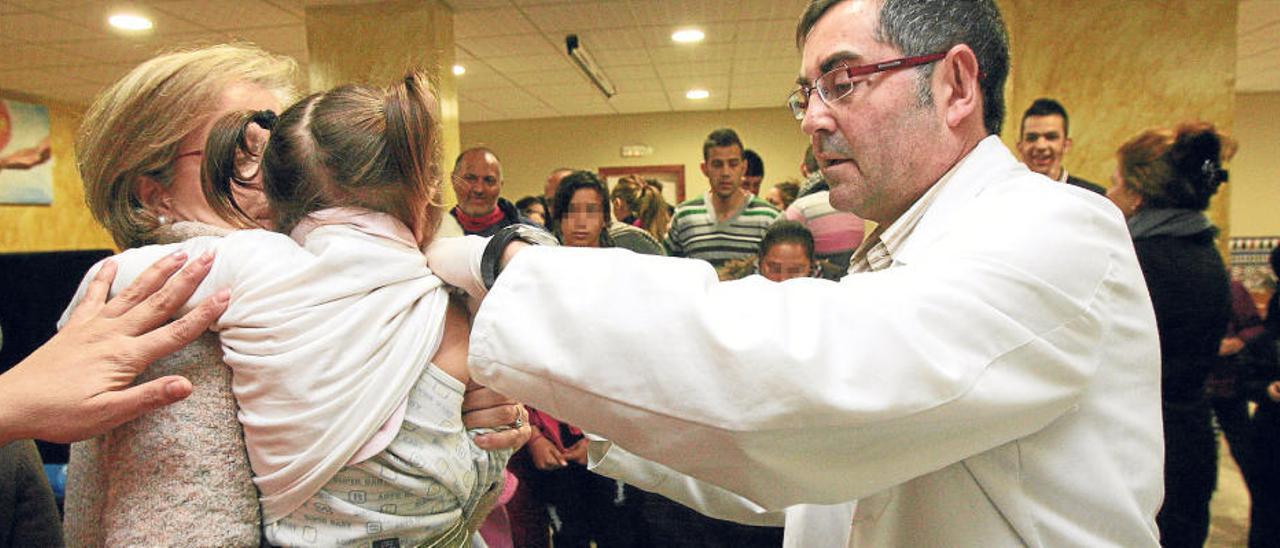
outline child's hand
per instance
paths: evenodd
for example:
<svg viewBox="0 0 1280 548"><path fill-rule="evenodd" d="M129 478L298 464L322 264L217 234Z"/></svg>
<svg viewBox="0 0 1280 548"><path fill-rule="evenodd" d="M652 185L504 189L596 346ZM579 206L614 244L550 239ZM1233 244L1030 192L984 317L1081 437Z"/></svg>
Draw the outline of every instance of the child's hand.
<svg viewBox="0 0 1280 548"><path fill-rule="evenodd" d="M530 442L528 447L531 458L534 465L538 470L549 471L564 468L567 464L566 460L552 442L543 437L539 437Z"/></svg>

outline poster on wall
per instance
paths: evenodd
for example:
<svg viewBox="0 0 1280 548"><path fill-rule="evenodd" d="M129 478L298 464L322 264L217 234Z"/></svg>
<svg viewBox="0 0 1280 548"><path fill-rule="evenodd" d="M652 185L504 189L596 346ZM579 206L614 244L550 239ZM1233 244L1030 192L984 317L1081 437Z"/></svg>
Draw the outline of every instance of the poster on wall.
<svg viewBox="0 0 1280 548"><path fill-rule="evenodd" d="M51 205L53 195L49 116L47 108L41 105L11 100L0 99L0 204Z"/></svg>

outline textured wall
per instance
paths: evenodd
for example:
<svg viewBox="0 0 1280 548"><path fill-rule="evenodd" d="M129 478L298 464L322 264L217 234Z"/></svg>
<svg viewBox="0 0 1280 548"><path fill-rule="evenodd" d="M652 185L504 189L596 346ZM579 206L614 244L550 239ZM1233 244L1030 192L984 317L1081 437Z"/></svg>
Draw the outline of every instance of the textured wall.
<svg viewBox="0 0 1280 548"><path fill-rule="evenodd" d="M50 116L54 193L52 205L46 206L0 205L0 253L15 252L110 248L115 247L109 234L96 223L85 206L83 188L75 166L74 137L83 109L38 98L5 93L5 98L43 104L48 107Z"/></svg>
<svg viewBox="0 0 1280 548"><path fill-rule="evenodd" d="M1002 137L1011 146L1017 139L1021 113L1036 97L1055 97L1065 104L1071 117L1070 135L1075 143L1065 165L1073 173L1107 186L1115 166L1114 151L1128 139L1148 127L1172 125L1185 120L1206 120L1229 132L1235 120L1234 90L1237 4L1235 0L1087 0L1053 3L1042 0L998 0L1011 31L1013 70L1007 101L1009 117ZM1229 185L1220 193L1210 215L1222 228L1226 229Z"/></svg>

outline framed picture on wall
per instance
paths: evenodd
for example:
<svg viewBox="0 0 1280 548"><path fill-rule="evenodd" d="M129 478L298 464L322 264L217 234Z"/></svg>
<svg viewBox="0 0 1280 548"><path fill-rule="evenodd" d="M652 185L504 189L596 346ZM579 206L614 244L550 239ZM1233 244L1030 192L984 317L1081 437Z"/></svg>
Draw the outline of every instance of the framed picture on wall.
<svg viewBox="0 0 1280 548"><path fill-rule="evenodd" d="M598 171L601 177L605 179L610 190L619 179L634 174L645 180L656 180L662 184L662 195L670 205L677 205L685 200L684 165L677 164L675 165L633 166L601 167Z"/></svg>
<svg viewBox="0 0 1280 548"><path fill-rule="evenodd" d="M45 106L0 98L0 204L48 205L52 203L52 170L49 114Z"/></svg>

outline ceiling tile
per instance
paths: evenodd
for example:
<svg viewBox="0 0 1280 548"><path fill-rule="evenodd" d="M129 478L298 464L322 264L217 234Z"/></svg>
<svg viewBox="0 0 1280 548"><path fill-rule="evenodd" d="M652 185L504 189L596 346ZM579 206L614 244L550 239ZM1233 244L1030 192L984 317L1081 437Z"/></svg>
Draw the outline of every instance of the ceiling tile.
<svg viewBox="0 0 1280 548"><path fill-rule="evenodd" d="M108 63L139 63L150 58L163 51L212 45L225 42L226 36L214 33L192 33L179 36L159 37L153 36L131 38L127 40L115 39L94 40L62 44L56 44L49 46L70 54L81 54L92 60Z"/></svg>
<svg viewBox="0 0 1280 548"><path fill-rule="evenodd" d="M510 9L486 9L459 12L454 15L454 33L456 39L508 35L533 34L539 31L520 13Z"/></svg>
<svg viewBox="0 0 1280 548"><path fill-rule="evenodd" d="M66 67L60 69L86 82L105 85L113 83L122 77L137 65L131 63L121 64L97 64Z"/></svg>
<svg viewBox="0 0 1280 548"><path fill-rule="evenodd" d="M597 63L603 68L622 65L649 65L651 60L647 49L641 48L636 49L620 50L610 50L592 51Z"/></svg>
<svg viewBox="0 0 1280 548"><path fill-rule="evenodd" d="M34 13L6 14L0 21L0 35L10 39L26 41L33 43L50 43L99 38L107 36L106 32L92 29L44 14Z"/></svg>
<svg viewBox="0 0 1280 548"><path fill-rule="evenodd" d="M649 50L653 62L657 64L673 64L687 62L715 62L722 63L727 67L731 65L733 58L734 48L733 44L708 44L695 47L654 47Z"/></svg>
<svg viewBox="0 0 1280 548"><path fill-rule="evenodd" d="M568 69L575 70L574 66L566 57L552 54L515 57L496 57L487 59L487 64L495 70L501 73L514 74L518 73Z"/></svg>
<svg viewBox="0 0 1280 548"><path fill-rule="evenodd" d="M618 112L630 113L666 111L670 110L670 103L668 93L660 91L648 91L644 92L628 92L620 93L608 101Z"/></svg>
<svg viewBox="0 0 1280 548"><path fill-rule="evenodd" d="M718 22L720 23L671 24L641 27L637 30L642 34L647 44L653 47L666 47L675 46L687 48L696 48L707 45L718 44L731 44L736 41L737 31L737 24L733 22ZM675 31L683 28L696 28L704 32L705 37L702 42L690 44L679 44L672 41L671 36Z"/></svg>
<svg viewBox="0 0 1280 548"><path fill-rule="evenodd" d="M647 79L630 79L626 80L614 79L613 81L620 94L629 94L635 92L658 92L665 91L661 80L653 78Z"/></svg>
<svg viewBox="0 0 1280 548"><path fill-rule="evenodd" d="M114 36L128 37L138 35L168 35L203 31L208 30L197 24L161 11L143 6L136 11L152 20L154 27L150 30L137 33L127 33L114 30L108 23L108 18L114 10L115 4L96 3L91 5L48 12L49 15L97 32L99 37Z"/></svg>
<svg viewBox="0 0 1280 548"><path fill-rule="evenodd" d="M626 1L602 2L536 5L523 8L524 14L543 32L550 34L580 32L595 29L627 29L636 27L636 23Z"/></svg>
<svg viewBox="0 0 1280 548"><path fill-rule="evenodd" d="M483 37L457 38L458 48L464 49L471 55L483 58L516 55L526 56L539 55L553 55L559 53L559 48L553 45L540 34L525 34L519 35Z"/></svg>
<svg viewBox="0 0 1280 548"><path fill-rule="evenodd" d="M155 4L155 9L199 24L214 30L229 30L245 28L295 25L303 23L303 19L295 14L260 0L220 0L216 2L209 2L202 0L180 0Z"/></svg>
<svg viewBox="0 0 1280 548"><path fill-rule="evenodd" d="M658 64L657 69L658 75L665 81L674 78L695 77L727 77L730 72L731 64L722 62L686 62L684 63Z"/></svg>
<svg viewBox="0 0 1280 548"><path fill-rule="evenodd" d="M600 53L607 51L632 51L645 48L645 38L638 30L630 28L601 29L576 32L580 39L579 43L600 60Z"/></svg>
<svg viewBox="0 0 1280 548"><path fill-rule="evenodd" d="M0 55L0 70L62 66L85 63L89 60L78 55L52 47L16 43L4 46L4 55Z"/></svg>
<svg viewBox="0 0 1280 548"><path fill-rule="evenodd" d="M638 24L644 26L688 26L718 22L733 21L739 18L740 10L738 2L727 2L720 0L632 0L631 5Z"/></svg>

